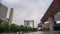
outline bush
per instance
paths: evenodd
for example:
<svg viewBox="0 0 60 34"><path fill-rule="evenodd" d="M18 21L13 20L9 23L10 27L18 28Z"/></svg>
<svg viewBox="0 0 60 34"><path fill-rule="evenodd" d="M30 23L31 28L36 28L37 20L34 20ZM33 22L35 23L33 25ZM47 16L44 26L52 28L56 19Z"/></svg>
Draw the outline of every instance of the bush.
<svg viewBox="0 0 60 34"><path fill-rule="evenodd" d="M36 28L30 28L30 27L26 27L22 25L20 26L15 24L11 24L11 25L6 24L6 25L3 26L3 25L0 25L0 32L17 32L17 31L23 31L23 32L32 32L32 31L36 31ZM2 26L2 27L1 27Z"/></svg>

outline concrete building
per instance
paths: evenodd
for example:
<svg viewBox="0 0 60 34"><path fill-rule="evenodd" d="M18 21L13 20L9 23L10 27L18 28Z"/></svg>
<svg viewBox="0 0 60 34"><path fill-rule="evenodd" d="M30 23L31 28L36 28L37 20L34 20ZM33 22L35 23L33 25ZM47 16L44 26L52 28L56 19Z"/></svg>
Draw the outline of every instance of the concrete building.
<svg viewBox="0 0 60 34"><path fill-rule="evenodd" d="M0 4L0 19L5 20L7 15L8 8L4 5L1 3Z"/></svg>
<svg viewBox="0 0 60 34"><path fill-rule="evenodd" d="M34 20L24 20L24 25L28 27L34 28Z"/></svg>
<svg viewBox="0 0 60 34"><path fill-rule="evenodd" d="M8 8L4 5L1 3L2 0L0 0L0 15L0 19L3 20L2 24L5 23L7 14ZM8 21L8 24L12 24L13 12L13 8L11 8L9 18L10 19L6 21Z"/></svg>
<svg viewBox="0 0 60 34"><path fill-rule="evenodd" d="M12 8L11 7L10 12L8 24L11 25L12 23L13 13L14 9Z"/></svg>
<svg viewBox="0 0 60 34"><path fill-rule="evenodd" d="M60 0L53 0L52 4L50 5L48 9L44 15L41 19L42 20L40 20L43 25L47 20L49 23L49 27L50 31L54 31L54 28L52 27L54 27L56 23L55 19L55 15L59 12L60 12Z"/></svg>

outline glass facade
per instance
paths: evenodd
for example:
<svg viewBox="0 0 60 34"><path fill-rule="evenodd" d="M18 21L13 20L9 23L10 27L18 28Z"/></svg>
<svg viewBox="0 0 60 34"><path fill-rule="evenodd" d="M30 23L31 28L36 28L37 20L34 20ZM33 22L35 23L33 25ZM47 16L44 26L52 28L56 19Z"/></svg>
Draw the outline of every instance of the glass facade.
<svg viewBox="0 0 60 34"><path fill-rule="evenodd" d="M34 26L34 20L24 20L24 24L25 26L33 28Z"/></svg>

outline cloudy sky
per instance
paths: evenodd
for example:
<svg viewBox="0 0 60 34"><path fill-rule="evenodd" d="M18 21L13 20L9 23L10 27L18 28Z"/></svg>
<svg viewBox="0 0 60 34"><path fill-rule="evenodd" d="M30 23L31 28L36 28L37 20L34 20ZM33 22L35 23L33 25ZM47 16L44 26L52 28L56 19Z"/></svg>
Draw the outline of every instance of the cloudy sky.
<svg viewBox="0 0 60 34"><path fill-rule="evenodd" d="M34 22L35 28L39 22L40 24L40 20L46 11L50 4L51 4L52 0L2 0L2 3L7 6L9 10L8 11L7 19L9 15L10 8L14 8L14 14L13 19L13 23L20 25L23 25L24 24L24 20L34 20Z"/></svg>

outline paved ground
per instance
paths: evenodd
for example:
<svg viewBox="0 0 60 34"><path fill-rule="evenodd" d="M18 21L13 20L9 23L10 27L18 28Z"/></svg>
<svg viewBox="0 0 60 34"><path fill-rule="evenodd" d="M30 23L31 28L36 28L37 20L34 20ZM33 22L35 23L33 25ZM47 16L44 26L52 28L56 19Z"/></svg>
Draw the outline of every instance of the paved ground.
<svg viewBox="0 0 60 34"><path fill-rule="evenodd" d="M60 32L47 32L43 31L45 32L39 31L38 32L26 33L24 34L60 34Z"/></svg>
<svg viewBox="0 0 60 34"><path fill-rule="evenodd" d="M56 32L48 32L44 31L43 33L43 31L39 31L37 32L25 33L23 34L60 34L60 30L59 32L54 31ZM17 34L15 33L1 33L4 34Z"/></svg>

